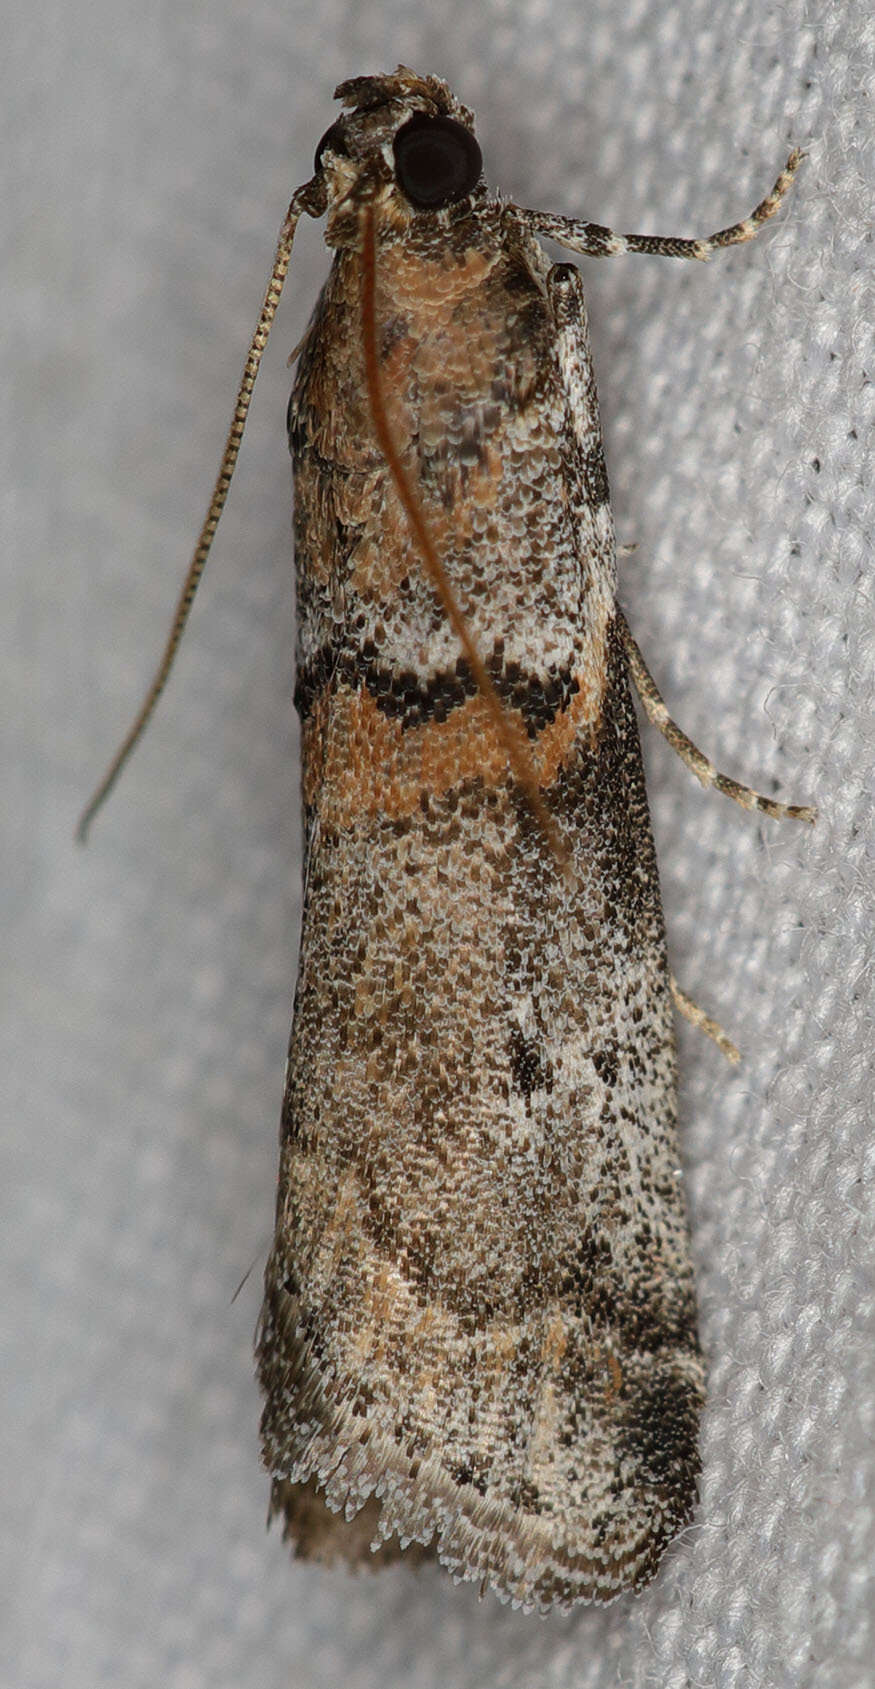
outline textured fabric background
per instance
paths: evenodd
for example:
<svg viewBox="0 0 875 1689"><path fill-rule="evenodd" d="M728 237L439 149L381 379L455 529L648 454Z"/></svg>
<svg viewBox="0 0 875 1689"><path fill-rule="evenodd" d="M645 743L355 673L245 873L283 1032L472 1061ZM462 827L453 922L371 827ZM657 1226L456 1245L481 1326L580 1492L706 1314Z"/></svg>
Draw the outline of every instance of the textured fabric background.
<svg viewBox="0 0 875 1689"><path fill-rule="evenodd" d="M872 420L873 26L864 5L765 0L447 0L439 9L360 0L297 1L47 0L7 18L2 89L5 629L0 712L4 841L2 1145L3 1418L0 1526L3 1680L18 1689L397 1689L854 1688L873 1682L873 1323L871 1137ZM702 1510L644 1597L545 1621L509 1611L435 1570L358 1579L295 1565L265 1525L250 1347L273 1212L277 1125L294 976L299 887L285 357L302 332L326 263L317 228L304 230L220 538L169 695L86 852L71 843L75 816L142 697L207 499L281 216L331 118L335 81L399 61L443 74L477 111L490 182L524 201L642 231L703 234L747 212L771 183L793 140L810 150L789 207L755 245L688 268L644 257L585 262L618 530L626 544L622 598L676 716L726 770L822 810L815 832L753 820L697 785L661 742L645 736L673 962L682 983L728 1026L746 1056L738 1071L682 1026L682 1122L710 1382Z"/></svg>

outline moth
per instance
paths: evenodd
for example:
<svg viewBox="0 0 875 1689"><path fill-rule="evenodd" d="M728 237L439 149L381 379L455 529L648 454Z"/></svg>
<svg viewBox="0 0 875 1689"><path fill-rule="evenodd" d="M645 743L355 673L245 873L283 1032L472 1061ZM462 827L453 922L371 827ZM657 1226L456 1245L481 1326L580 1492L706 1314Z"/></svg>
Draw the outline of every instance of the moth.
<svg viewBox="0 0 875 1689"><path fill-rule="evenodd" d="M301 717L305 846L303 928L282 1121L276 1228L256 1346L272 1504L298 1554L359 1565L434 1555L455 1575L530 1610L609 1600L648 1581L695 1507L705 1383L677 1140L673 1003L723 1037L672 982L631 690L703 782L770 816L814 814L770 801L722 776L671 721L617 604L614 536L580 272L547 262L539 236L595 257L630 251L699 259L750 237L777 209L800 159L794 152L771 193L745 221L701 241L632 235L518 206L488 194L471 114L439 79L400 67L393 75L356 77L336 90L345 110L320 141L313 174L291 201L215 493L161 666L142 712L82 823L87 826L161 691L218 519L299 216L323 217L334 262L303 343L287 421L294 466L298 635L296 704Z"/></svg>

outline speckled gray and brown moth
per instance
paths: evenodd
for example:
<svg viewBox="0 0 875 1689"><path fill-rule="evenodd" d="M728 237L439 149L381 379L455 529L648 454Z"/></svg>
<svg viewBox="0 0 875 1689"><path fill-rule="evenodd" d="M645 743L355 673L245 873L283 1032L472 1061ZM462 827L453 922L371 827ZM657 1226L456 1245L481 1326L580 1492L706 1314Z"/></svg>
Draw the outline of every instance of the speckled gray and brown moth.
<svg viewBox="0 0 875 1689"><path fill-rule="evenodd" d="M546 261L538 236L595 257L634 251L697 260L750 237L777 208L800 158L794 152L771 193L746 220L703 240L618 235L604 227L518 207L488 193L471 114L439 79L400 68L393 75L358 77L337 89L345 110L319 143L313 175L290 205L215 494L161 668L131 742L160 692L212 537L300 214L324 218L333 264L303 343L287 421L293 460L305 847L303 933L283 1111L277 1217L257 1346L272 1507L299 1555L360 1565L433 1555L454 1574L530 1610L609 1600L648 1581L695 1508L704 1381L677 1136L673 1002L722 1038L671 977L631 690L702 781L765 813L812 819L722 777L670 720L616 601L615 546L583 295L578 269ZM131 747L127 740L95 804Z"/></svg>

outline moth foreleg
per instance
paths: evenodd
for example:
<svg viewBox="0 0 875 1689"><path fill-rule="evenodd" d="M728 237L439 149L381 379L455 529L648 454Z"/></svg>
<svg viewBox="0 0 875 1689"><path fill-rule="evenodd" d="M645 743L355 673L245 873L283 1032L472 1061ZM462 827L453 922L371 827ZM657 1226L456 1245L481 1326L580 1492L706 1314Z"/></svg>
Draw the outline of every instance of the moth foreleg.
<svg viewBox="0 0 875 1689"><path fill-rule="evenodd" d="M620 234L608 227L550 213L520 208L517 213L534 233L589 256L610 256L629 252L706 261L719 249L751 240L775 213L789 189L804 153L794 148L770 192L747 217L702 239L651 235Z"/></svg>

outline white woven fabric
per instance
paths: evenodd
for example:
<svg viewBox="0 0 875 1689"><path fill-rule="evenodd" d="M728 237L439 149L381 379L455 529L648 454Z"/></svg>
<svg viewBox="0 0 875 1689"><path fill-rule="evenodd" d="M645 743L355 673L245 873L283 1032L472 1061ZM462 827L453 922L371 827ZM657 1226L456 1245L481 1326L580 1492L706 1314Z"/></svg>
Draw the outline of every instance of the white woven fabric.
<svg viewBox="0 0 875 1689"><path fill-rule="evenodd" d="M872 1682L873 1394L871 1119L872 419L873 26L863 6L768 0L486 0L427 8L369 0L271 0L46 2L8 27L3 72L5 620L2 733L5 852L3 1080L3 1500L0 1519L3 1680L19 1689L535 1689L859 1689ZM683 1133L710 1379L702 1510L643 1597L545 1622L504 1609L433 1570L357 1578L291 1564L277 1536L266 1536L250 1346L272 1217L278 1112L294 975L299 855L284 358L301 333L326 264L317 231L304 231L214 559L173 682L150 735L83 853L70 839L76 812L141 698L203 511L283 210L332 114L335 81L399 62L445 75L476 112L490 181L521 200L637 231L704 234L751 209L796 141L810 150L788 208L758 242L699 267L641 257L585 262L619 536L638 548L623 561L623 602L676 717L728 771L822 810L815 832L752 819L699 788L662 743L646 740L673 964L683 984L726 1024L746 1055L737 1072L691 1030L681 1028Z"/></svg>

